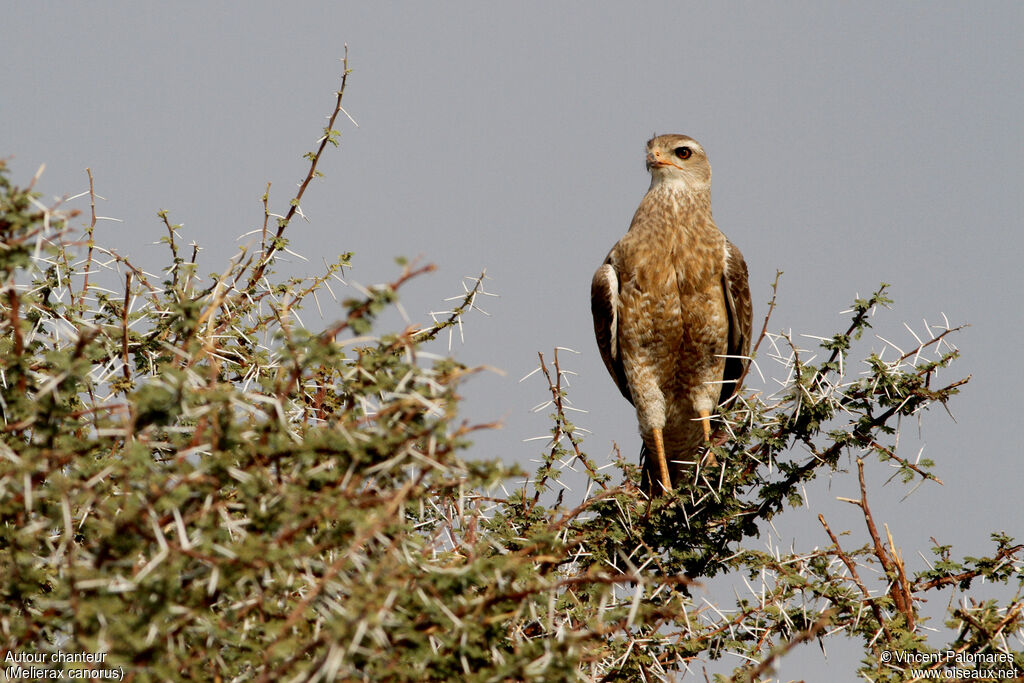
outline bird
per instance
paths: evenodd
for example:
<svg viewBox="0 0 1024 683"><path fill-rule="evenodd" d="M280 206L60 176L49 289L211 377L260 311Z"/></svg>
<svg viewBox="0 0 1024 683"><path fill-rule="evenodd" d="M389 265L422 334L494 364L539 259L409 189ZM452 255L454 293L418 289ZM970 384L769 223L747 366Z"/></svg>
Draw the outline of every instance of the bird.
<svg viewBox="0 0 1024 683"><path fill-rule="evenodd" d="M623 396L635 407L643 445L641 451L645 480L650 492L668 493L687 469L697 463L700 450L711 441L710 419L718 406L737 393L749 359L752 314L747 265L740 251L714 224L711 206L711 168L703 146L687 135L674 134L652 137L646 145L646 165L651 177L650 186L634 215L627 233L614 245L594 275L591 288L591 304L596 340L605 366ZM707 464L717 464L709 451Z"/></svg>

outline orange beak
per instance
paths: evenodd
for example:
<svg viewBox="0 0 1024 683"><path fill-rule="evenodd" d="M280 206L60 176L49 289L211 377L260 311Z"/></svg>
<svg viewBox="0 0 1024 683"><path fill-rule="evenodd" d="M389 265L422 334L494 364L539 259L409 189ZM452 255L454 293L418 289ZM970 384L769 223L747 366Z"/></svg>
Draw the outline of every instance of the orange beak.
<svg viewBox="0 0 1024 683"><path fill-rule="evenodd" d="M674 166L672 167L680 168L670 160L665 158L659 150L649 151L646 158L646 164L649 169L653 167Z"/></svg>

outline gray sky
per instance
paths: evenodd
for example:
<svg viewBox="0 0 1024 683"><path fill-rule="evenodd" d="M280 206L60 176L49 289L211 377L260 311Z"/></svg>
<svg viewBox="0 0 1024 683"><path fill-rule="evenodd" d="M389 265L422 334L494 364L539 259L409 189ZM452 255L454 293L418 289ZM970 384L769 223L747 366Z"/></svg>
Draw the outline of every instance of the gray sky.
<svg viewBox="0 0 1024 683"><path fill-rule="evenodd" d="M847 323L839 311L886 280L896 304L877 318L877 332L900 345L913 341L902 322L923 333L923 320L972 324L955 339L964 357L945 378L969 374L973 379L951 407L956 424L939 408L905 429L901 455L932 457L946 486L925 486L901 503L905 490L894 484L871 492L876 519L886 519L915 572L932 535L959 554L985 554L992 529L1024 537L1019 491L1024 476L1016 390L1023 385L1020 257L1024 142L1021 132L1024 8L1021 3L691 4L552 3L50 3L8 3L0 32L7 66L0 73L0 150L21 185L45 162L40 188L48 195L75 195L88 187L84 169L91 166L103 202L98 212L124 221L101 223L96 237L154 268L163 263L157 209L165 208L205 248L202 272L221 271L239 235L260 226L264 185L272 181L271 205L283 214L338 87L345 42L353 69L344 105L361 127L342 120L342 149L329 152L302 206L310 221L290 226L291 247L312 260L289 271L312 274L320 258L355 251L351 280L368 285L395 277L394 256L422 257L440 270L404 290L404 306L418 322L461 289L461 279L487 268L490 317L470 315L458 358L507 372L478 376L466 386L467 414L478 421L505 420L505 430L480 437L471 455L527 463L541 445L521 440L547 432L548 422L528 409L546 399L540 378L517 383L556 344L580 351L562 363L578 373L571 392L592 455L603 460L615 440L631 455L639 450L635 417L606 374L594 344L589 308L590 276L627 225L647 186L642 147L651 133L687 133L703 143L714 169L713 203L716 222L747 257L758 329L776 269L785 271L770 329L829 336ZM842 475L809 488L810 503L859 546L864 524L834 496L856 497L855 478ZM811 513L777 520L780 544L804 551L830 543ZM783 660L780 677L820 679L821 657L813 646ZM859 649L840 646L828 662L851 674Z"/></svg>

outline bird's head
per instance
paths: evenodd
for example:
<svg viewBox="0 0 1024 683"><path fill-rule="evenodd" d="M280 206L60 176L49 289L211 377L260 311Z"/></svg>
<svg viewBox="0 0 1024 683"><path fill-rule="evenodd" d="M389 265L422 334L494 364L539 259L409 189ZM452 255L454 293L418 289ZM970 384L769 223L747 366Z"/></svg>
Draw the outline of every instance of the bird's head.
<svg viewBox="0 0 1024 683"><path fill-rule="evenodd" d="M651 188L663 184L686 191L709 191L711 180L711 169L705 152L697 141L685 135L670 134L655 137L647 142L646 166L652 177Z"/></svg>

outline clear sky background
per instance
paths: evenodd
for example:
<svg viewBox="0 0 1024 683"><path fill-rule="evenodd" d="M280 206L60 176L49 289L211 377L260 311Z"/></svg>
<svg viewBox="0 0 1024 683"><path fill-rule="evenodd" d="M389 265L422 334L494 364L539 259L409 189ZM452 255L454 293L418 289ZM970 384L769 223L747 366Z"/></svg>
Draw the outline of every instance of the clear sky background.
<svg viewBox="0 0 1024 683"><path fill-rule="evenodd" d="M469 456L530 464L549 423L529 410L547 397L539 376L518 383L553 346L569 347L562 364L578 373L571 390L591 455L605 460L615 441L630 455L640 450L634 414L606 375L593 340L588 294L592 273L625 229L648 184L643 147L652 133L684 132L703 143L714 169L713 204L716 222L746 256L759 329L776 270L785 270L770 330L829 336L847 324L839 312L886 281L896 305L877 317L876 332L902 346L913 341L903 322L923 334L924 321L972 325L954 339L964 356L944 378L973 375L948 417L940 408L905 426L900 455L932 457L946 486L926 485L909 497L874 464L874 517L887 522L915 572L933 536L961 555L987 553L992 529L1024 537L1021 401L1022 276L1024 3L953 3L499 3L9 3L0 26L0 156L10 157L15 181L25 185L42 162L48 166L38 186L49 197L87 190L86 167L92 168L103 216L96 238L154 270L165 262L157 211L165 208L204 249L201 272L221 271L241 235L261 225L264 185L272 181L271 207L283 214L334 99L346 42L352 70L344 105L360 128L341 118L341 150L330 150L301 208L310 219L290 226L291 248L311 259L286 265L285 272L313 274L342 251L355 251L350 280L367 285L394 279L399 254L439 265L437 273L409 284L402 300L412 320L423 321L461 289L462 279L488 269L487 317L473 313L453 351L460 360L505 371L477 376L466 385L467 415L476 421L504 420L504 430L481 436ZM851 680L860 649L831 641L827 663L816 646L805 646L782 661L781 679L838 680ZM834 529L852 529L851 546L864 542L863 521L834 496L858 497L854 476L840 474L807 489L813 512L823 511ZM773 542L805 552L830 543L812 513L780 517ZM948 593L930 597L940 609ZM875 338L860 349L885 346Z"/></svg>

